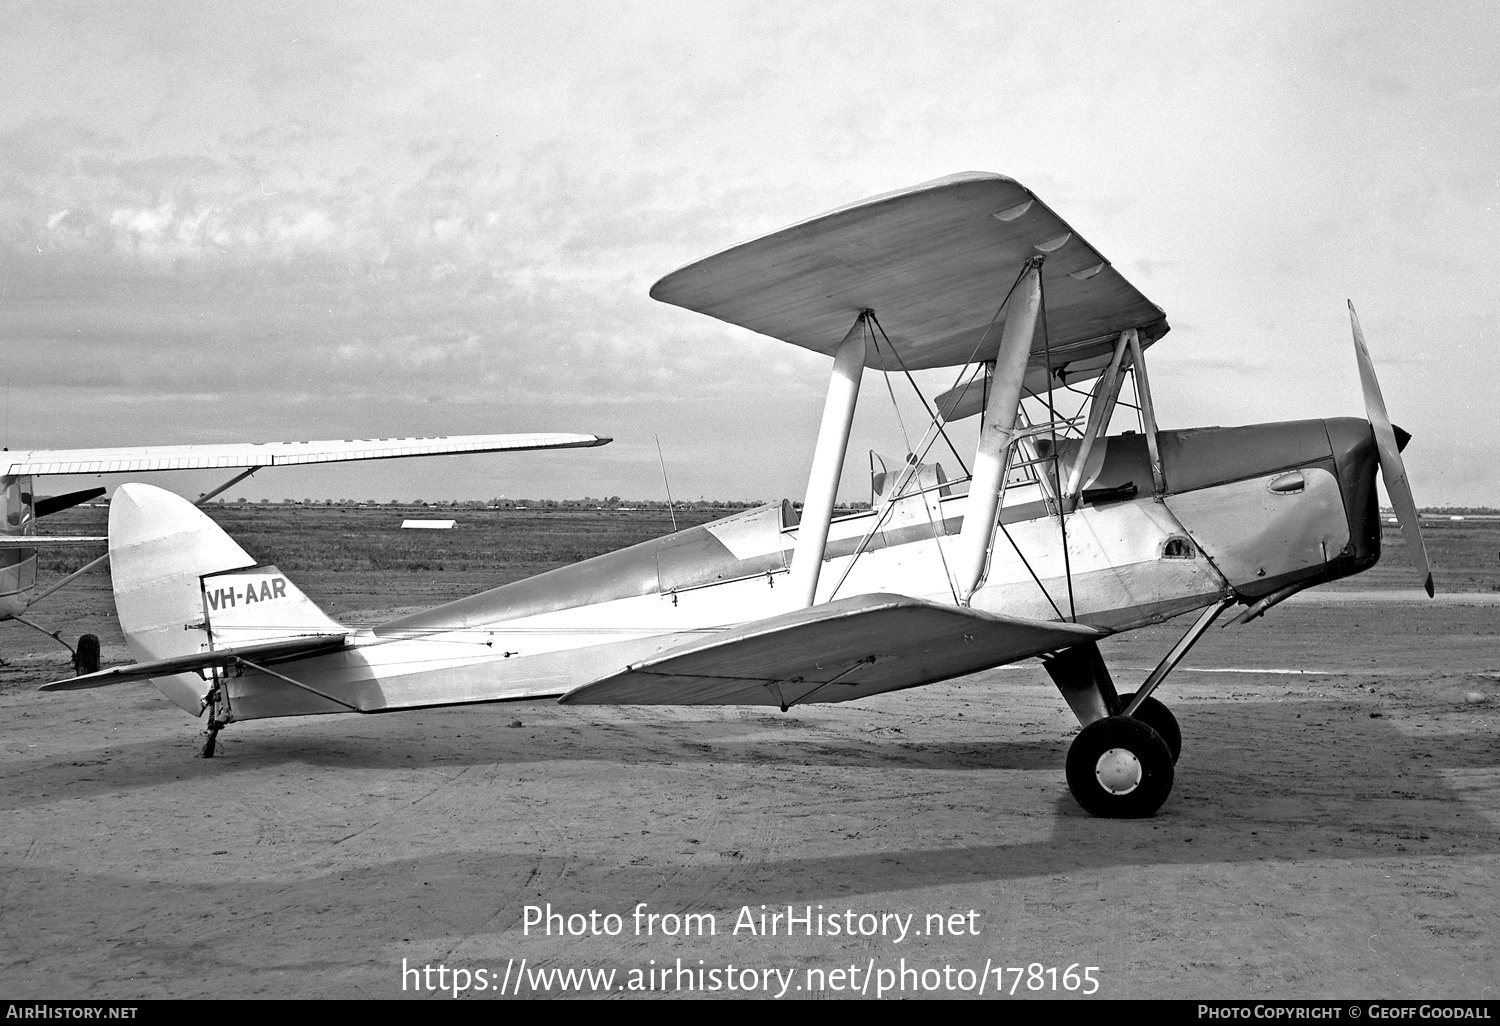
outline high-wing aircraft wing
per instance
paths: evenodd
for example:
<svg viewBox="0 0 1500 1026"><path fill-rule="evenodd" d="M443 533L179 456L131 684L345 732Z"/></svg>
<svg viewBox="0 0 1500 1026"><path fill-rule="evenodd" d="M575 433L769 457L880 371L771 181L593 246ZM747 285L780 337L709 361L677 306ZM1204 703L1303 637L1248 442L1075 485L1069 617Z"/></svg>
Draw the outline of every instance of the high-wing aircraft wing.
<svg viewBox="0 0 1500 1026"><path fill-rule="evenodd" d="M339 650L347 645L347 633L321 635L309 635L184 655L115 667L42 685L40 691L78 690L102 687L118 683L170 676L179 673L217 668L231 668L244 659L267 665Z"/></svg>
<svg viewBox="0 0 1500 1026"><path fill-rule="evenodd" d="M15 535L13 536L0 536L0 550L32 550L48 548L63 548L97 546L107 543L107 537L99 536L57 536Z"/></svg>
<svg viewBox="0 0 1500 1026"><path fill-rule="evenodd" d="M610 437L571 433L535 433L343 440L110 447L89 449L0 451L0 509L7 510L6 523L0 524L0 554L7 554L5 565L0 567L0 620L15 619L49 635L74 652L75 668L81 672L97 667L97 637L84 634L77 649L20 616L30 607L111 557L104 554L43 590L35 585L35 556L36 550L101 544L108 539L90 537L44 536L32 533L36 519L64 510L105 492L103 486L45 498L30 494L30 478L43 475L118 474L170 471L239 470L237 474L197 499L202 504L264 467L445 455L599 446L611 441Z"/></svg>
<svg viewBox="0 0 1500 1026"><path fill-rule="evenodd" d="M611 438L589 434L557 433L549 434L499 434L403 438L117 447L107 448L0 452L0 476L125 473L179 470L246 468L442 455L598 446L610 442Z"/></svg>
<svg viewBox="0 0 1500 1026"><path fill-rule="evenodd" d="M565 704L745 704L787 707L805 702L840 702L939 681L1102 637L1103 633L1087 626L1007 617L891 594L873 594L838 600L788 614L752 622L702 641L692 642L571 691L560 700Z"/></svg>
<svg viewBox="0 0 1500 1026"><path fill-rule="evenodd" d="M1044 255L1045 332L1038 329L1026 383L1034 392L1044 387L1048 344L1053 371L1067 364L1069 380L1100 373L1120 332L1135 327L1146 345L1167 332L1166 316L1030 190L1005 176L974 172L955 175L846 206L716 254L673 272L653 285L651 296L831 356L862 310L873 310L900 358L883 346L868 354L867 365L893 371L954 365L995 359L1004 318L994 319L1020 268L1031 256Z"/></svg>

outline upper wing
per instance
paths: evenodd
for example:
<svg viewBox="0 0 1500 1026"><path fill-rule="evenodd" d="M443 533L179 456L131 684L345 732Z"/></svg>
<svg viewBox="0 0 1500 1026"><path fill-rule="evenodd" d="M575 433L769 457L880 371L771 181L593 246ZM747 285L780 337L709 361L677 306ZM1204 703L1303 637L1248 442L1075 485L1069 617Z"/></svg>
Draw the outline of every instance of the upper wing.
<svg viewBox="0 0 1500 1026"><path fill-rule="evenodd" d="M868 356L868 366L892 370L945 366L995 359L1003 320L990 324L1027 258L1042 253L1046 332L1039 330L1026 383L1037 392L1045 381L1045 370L1106 358L1119 332L1135 327L1147 345L1167 332L1166 317L1066 223L1021 184L997 174L964 173L849 205L693 263L659 280L651 290L652 296L831 356L862 310L873 310L900 359L883 344Z"/></svg>
<svg viewBox="0 0 1500 1026"><path fill-rule="evenodd" d="M90 474L276 466L456 454L598 446L609 443L611 438L588 434L501 434L405 438L119 447L90 449L17 451L0 453L0 475Z"/></svg>
<svg viewBox="0 0 1500 1026"><path fill-rule="evenodd" d="M1102 632L1087 626L1004 617L897 595L868 595L840 600L742 626L709 639L690 643L569 692L560 700L567 704L736 704L789 706L806 702L840 702L951 678L1102 637Z"/></svg>

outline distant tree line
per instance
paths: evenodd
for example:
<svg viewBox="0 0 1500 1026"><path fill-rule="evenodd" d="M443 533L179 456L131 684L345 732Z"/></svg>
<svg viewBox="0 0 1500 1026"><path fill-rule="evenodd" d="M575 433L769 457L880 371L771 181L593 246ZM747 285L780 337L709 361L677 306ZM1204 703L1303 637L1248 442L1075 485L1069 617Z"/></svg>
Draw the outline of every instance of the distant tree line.
<svg viewBox="0 0 1500 1026"><path fill-rule="evenodd" d="M421 498L381 500L287 498L279 500L236 498L220 498L217 503L232 505L278 505L353 507L419 507L516 509L520 508L575 509L654 509L667 510L668 504L665 500L645 499L634 500L613 496L602 498L586 496L577 499L525 498L496 497L489 499L452 500L446 499L425 500ZM675 501L671 504L674 509L739 509L752 508L765 503L754 500L712 500L700 499L695 501Z"/></svg>
<svg viewBox="0 0 1500 1026"><path fill-rule="evenodd" d="M263 498L253 500L242 496L232 499L223 496L216 501L218 505L262 506L270 505L358 508L382 507L389 508L502 509L585 510L668 510L666 500L650 499L624 499L618 496L599 498L586 496L578 499L522 498L495 497L487 500L425 500L420 498L383 500L289 498L273 500ZM701 499L693 501L674 501L671 505L674 510L740 510L765 505L764 501L735 499L711 500ZM846 502L836 504L836 510L845 511L869 509L869 502ZM801 502L793 502L794 508L800 510Z"/></svg>
<svg viewBox="0 0 1500 1026"><path fill-rule="evenodd" d="M232 499L219 497L217 505L269 505L273 504L305 506L418 508L562 509L667 510L668 502L656 499L624 499L618 496L599 498L587 496L577 499L548 499L495 497L490 499L453 500L395 499L388 500L322 499L309 498L272 500L264 498L253 500L242 496ZM767 504L757 500L700 500L693 501L673 501L672 506L677 509L745 509ZM1419 513L1438 515L1500 516L1500 508L1487 506L1419 507ZM836 508L842 510L869 509L869 502L837 503ZM1381 516L1395 515L1390 508L1381 507ZM93 505L107 504L107 498L99 498ZM793 502L793 506L800 510L801 502Z"/></svg>

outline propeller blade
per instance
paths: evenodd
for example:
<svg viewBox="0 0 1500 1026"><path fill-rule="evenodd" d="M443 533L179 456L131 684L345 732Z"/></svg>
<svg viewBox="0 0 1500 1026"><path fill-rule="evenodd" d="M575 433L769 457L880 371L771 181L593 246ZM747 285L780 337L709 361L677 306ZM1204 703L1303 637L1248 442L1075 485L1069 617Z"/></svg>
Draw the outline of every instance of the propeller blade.
<svg viewBox="0 0 1500 1026"><path fill-rule="evenodd" d="M1424 579L1424 587L1429 597L1434 596L1434 585L1427 555L1420 531L1417 512L1400 452L1406 439L1398 440L1396 431L1390 422L1374 369L1353 304L1349 301L1349 310L1367 417L1374 432L1382 475L1400 525L1407 550Z"/></svg>
<svg viewBox="0 0 1500 1026"><path fill-rule="evenodd" d="M36 497L33 505L34 515L39 518L62 511L102 495L107 490L101 486L56 496Z"/></svg>

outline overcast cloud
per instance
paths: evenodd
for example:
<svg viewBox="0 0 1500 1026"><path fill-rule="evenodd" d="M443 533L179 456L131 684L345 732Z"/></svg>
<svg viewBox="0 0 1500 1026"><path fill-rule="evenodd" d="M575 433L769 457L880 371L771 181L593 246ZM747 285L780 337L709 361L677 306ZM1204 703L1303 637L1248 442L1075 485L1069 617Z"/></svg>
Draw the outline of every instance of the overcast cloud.
<svg viewBox="0 0 1500 1026"><path fill-rule="evenodd" d="M1420 504L1500 504L1500 407L1495 398L1497 201L1500 197L1500 9L1489 4L1381 5L736 4L0 3L0 315L6 384L5 442L10 448L544 430L596 431L618 440L599 450L263 473L242 488L248 496L450 497L663 495L654 439L659 434L677 497L773 498L802 492L829 361L648 299L649 284L678 265L845 202L963 170L1001 171L1031 187L1167 312L1174 331L1152 351L1152 381L1164 427L1362 414L1344 301L1358 305L1394 418L1416 436L1406 455ZM861 496L865 448L900 453L902 440L882 380L866 379L844 495Z"/></svg>

